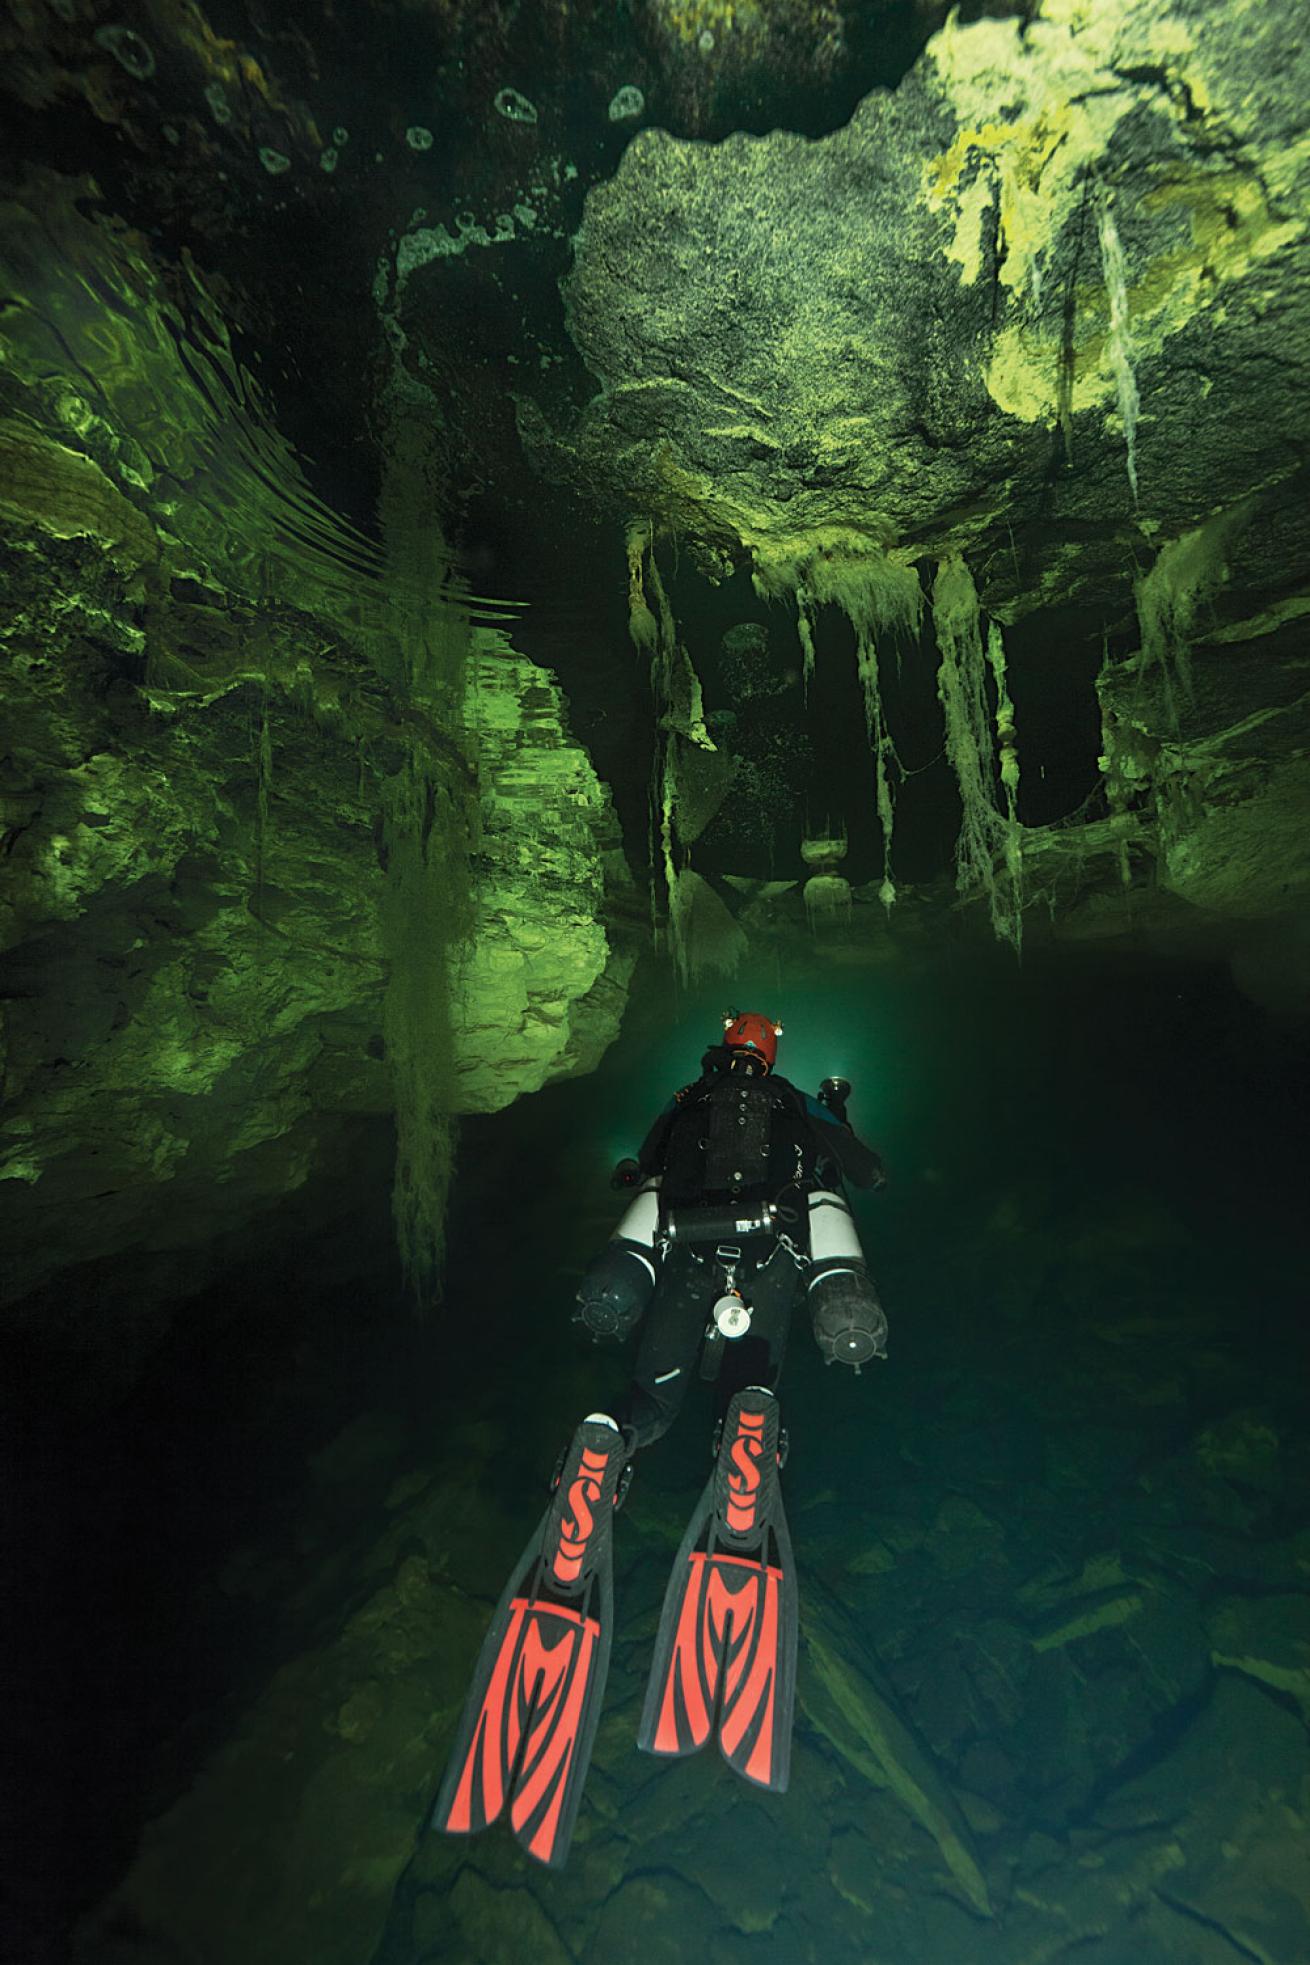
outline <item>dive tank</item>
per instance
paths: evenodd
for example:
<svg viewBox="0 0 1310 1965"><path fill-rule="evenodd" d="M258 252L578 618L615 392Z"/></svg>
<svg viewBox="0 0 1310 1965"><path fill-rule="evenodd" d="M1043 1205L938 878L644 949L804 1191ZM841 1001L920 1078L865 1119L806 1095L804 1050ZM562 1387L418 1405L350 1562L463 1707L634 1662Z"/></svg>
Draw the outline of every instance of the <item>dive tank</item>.
<svg viewBox="0 0 1310 1965"><path fill-rule="evenodd" d="M644 1182L625 1211L614 1232L612 1241L627 1243L648 1268L653 1282L656 1272L654 1248L660 1214L659 1175L649 1178Z"/></svg>
<svg viewBox="0 0 1310 1965"><path fill-rule="evenodd" d="M816 1342L827 1363L842 1363L857 1369L871 1357L885 1355L887 1323L865 1263L862 1248L846 1199L837 1192L820 1189L808 1196L811 1265L807 1293Z"/></svg>
<svg viewBox="0 0 1310 1965"><path fill-rule="evenodd" d="M659 1176L648 1177L629 1204L605 1248L591 1261L579 1290L575 1320L583 1323L597 1340L606 1337L625 1338L641 1318L652 1296L658 1272L658 1259L655 1246L660 1216Z"/></svg>

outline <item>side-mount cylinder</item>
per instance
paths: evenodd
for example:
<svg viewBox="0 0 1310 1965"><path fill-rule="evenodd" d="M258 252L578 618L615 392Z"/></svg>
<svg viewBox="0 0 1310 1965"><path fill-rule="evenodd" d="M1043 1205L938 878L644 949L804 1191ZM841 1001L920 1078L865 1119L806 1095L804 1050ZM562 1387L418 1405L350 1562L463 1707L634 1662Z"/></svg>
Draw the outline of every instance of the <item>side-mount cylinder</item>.
<svg viewBox="0 0 1310 1965"><path fill-rule="evenodd" d="M871 1358L886 1356L887 1321L865 1263L862 1246L844 1196L831 1190L816 1190L809 1195L810 1266L807 1295L816 1342L826 1363L841 1363L857 1369Z"/></svg>
<svg viewBox="0 0 1310 1965"><path fill-rule="evenodd" d="M639 1322L649 1304L657 1280L659 1259L656 1243L660 1219L659 1176L648 1178L631 1200L609 1242L590 1263L579 1290L574 1321L582 1323L596 1340L626 1338Z"/></svg>

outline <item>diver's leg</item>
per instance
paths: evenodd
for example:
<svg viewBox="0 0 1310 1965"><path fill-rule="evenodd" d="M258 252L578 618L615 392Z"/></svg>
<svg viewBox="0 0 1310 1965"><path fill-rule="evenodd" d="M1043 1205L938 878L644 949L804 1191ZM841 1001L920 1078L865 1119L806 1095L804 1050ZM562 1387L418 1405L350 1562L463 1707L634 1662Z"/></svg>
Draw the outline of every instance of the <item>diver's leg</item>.
<svg viewBox="0 0 1310 1965"><path fill-rule="evenodd" d="M752 1313L749 1334L725 1345L715 1402L716 1415L722 1417L737 1392L750 1385L775 1391L781 1374L793 1309L799 1295L800 1279L796 1264L786 1249L777 1244L765 1262L742 1282Z"/></svg>
<svg viewBox="0 0 1310 1965"><path fill-rule="evenodd" d="M631 1428L633 1448L649 1446L666 1432L677 1416L693 1373L714 1292L715 1273L710 1264L698 1258L689 1248L670 1249L642 1329L629 1397L618 1417L626 1432Z"/></svg>

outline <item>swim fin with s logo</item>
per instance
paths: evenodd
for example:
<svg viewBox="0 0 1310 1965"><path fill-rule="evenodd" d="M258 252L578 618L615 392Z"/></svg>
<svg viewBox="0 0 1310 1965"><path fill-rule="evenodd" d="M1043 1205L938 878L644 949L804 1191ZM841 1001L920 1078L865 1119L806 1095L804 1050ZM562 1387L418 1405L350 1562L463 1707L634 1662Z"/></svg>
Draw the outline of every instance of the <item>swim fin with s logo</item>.
<svg viewBox="0 0 1310 1965"><path fill-rule="evenodd" d="M754 1386L734 1396L724 1422L714 1471L683 1538L666 1594L638 1738L642 1750L661 1756L682 1756L698 1750L715 1731L725 1760L746 1780L778 1793L788 1786L798 1638L797 1596L790 1541L779 1484L780 1419L777 1401L769 1391Z"/></svg>
<svg viewBox="0 0 1310 1965"><path fill-rule="evenodd" d="M510 1826L526 1852L550 1868L560 1868L567 1856L594 1743L609 1662L612 1628L612 1520L626 1458L623 1437L611 1421L595 1414L580 1424L561 1466L550 1504L510 1579L482 1648L432 1819L432 1827L454 1834L478 1832L508 1811Z"/></svg>

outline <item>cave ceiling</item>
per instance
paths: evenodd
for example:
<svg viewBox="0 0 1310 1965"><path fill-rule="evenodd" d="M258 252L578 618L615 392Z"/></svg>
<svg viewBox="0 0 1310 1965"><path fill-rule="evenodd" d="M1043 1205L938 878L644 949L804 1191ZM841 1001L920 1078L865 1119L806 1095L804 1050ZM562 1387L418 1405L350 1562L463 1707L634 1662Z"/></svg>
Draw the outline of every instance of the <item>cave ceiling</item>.
<svg viewBox="0 0 1310 1965"><path fill-rule="evenodd" d="M754 755L742 755L730 811L700 826L699 861L716 877L779 873L778 805L808 808L816 769L789 616L799 598L843 604L870 564L968 562L985 614L1012 631L1022 671L1070 650L1066 731L1025 792L1029 824L1106 814L1106 773L1085 647L1130 660L1142 649L1137 590L1163 548L1228 513L1189 601L1188 657L1219 670L1205 692L1224 694L1245 647L1244 719L1294 716L1310 534L1306 513L1306 59L1291 5L1222 7L1200 0L964 7L784 0L746 10L691 3L215 8L158 4L111 24L68 1L8 8L5 84L23 157L86 178L117 220L141 228L167 279L196 262L316 491L366 533L373 528L386 450L378 324L440 440L444 517L474 588L532 600L534 653L558 669L638 854L651 747L628 686L619 533L645 522L697 571L673 598L721 717L741 716L721 638L744 618L765 622L752 707ZM1129 806L1149 813L1134 845L1160 866L1157 787L1141 758L1171 747L1214 761L1215 728L1170 726L1171 704L1124 746ZM840 764L836 794L865 874L874 870L868 773L854 754ZM947 869L951 832L922 789L904 845L914 877ZM932 764L932 691L892 709L902 749ZM786 756L764 727L773 703L794 728ZM1139 682L1102 692L1139 708L1160 693ZM930 782L948 809L958 795L944 766ZM850 711L839 690L818 716Z"/></svg>
<svg viewBox="0 0 1310 1965"><path fill-rule="evenodd" d="M512 456L496 449L512 422L513 366L576 361L556 290L589 187L611 174L634 130L654 118L677 135L716 141L738 127L763 131L784 120L818 131L840 124L870 87L896 81L947 8L898 0L780 0L738 11L704 0L677 7L651 0L615 7L606 0L434 0L428 5L197 5L159 0L110 19L79 0L12 0L0 19L7 153L90 174L103 201L170 255L194 251L221 286L230 322L278 400L279 418L345 508L371 514L378 486L366 381L377 353L371 291L381 265L403 286L408 266L441 257L444 281L426 284L427 382L446 422L452 509L491 483L512 503Z"/></svg>

